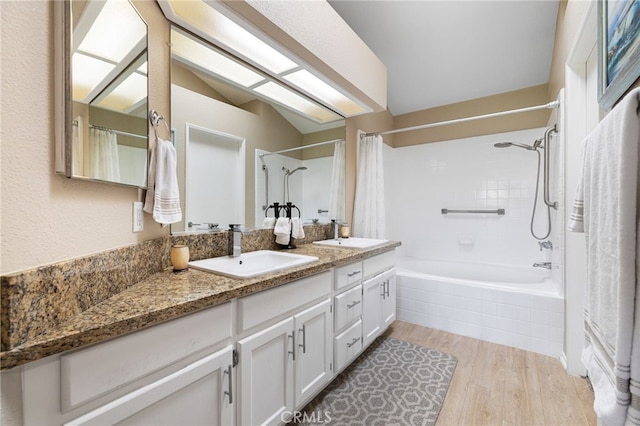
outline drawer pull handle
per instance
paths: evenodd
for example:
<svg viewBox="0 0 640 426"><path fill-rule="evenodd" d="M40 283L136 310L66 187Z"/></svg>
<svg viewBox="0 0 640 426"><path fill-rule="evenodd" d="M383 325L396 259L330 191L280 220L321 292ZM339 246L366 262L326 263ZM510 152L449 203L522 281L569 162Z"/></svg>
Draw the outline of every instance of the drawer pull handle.
<svg viewBox="0 0 640 426"><path fill-rule="evenodd" d="M292 360L295 361L295 331L292 331L291 335L287 335L288 338L292 339L292 350L287 352L292 355Z"/></svg>
<svg viewBox="0 0 640 426"><path fill-rule="evenodd" d="M386 297L390 297L390 280L388 280L390 279L386 280Z"/></svg>
<svg viewBox="0 0 640 426"><path fill-rule="evenodd" d="M299 344L300 347L302 347L303 354L307 353L306 352L306 327L304 324L301 329L298 330L301 332L302 332L302 344Z"/></svg>
<svg viewBox="0 0 640 426"><path fill-rule="evenodd" d="M226 396L227 394L229 398L229 404L233 404L233 394L232 381L232 377L231 373L232 371L232 367L233 366L229 365L227 370L224 371L224 374L228 375L228 391L223 392Z"/></svg>
<svg viewBox="0 0 640 426"><path fill-rule="evenodd" d="M352 304L348 304L347 307L349 309L353 308L354 307L360 303L362 302L360 300L356 300L358 301L354 301Z"/></svg>
<svg viewBox="0 0 640 426"><path fill-rule="evenodd" d="M356 344L360 339L360 337L355 337L357 338L353 338L353 340L349 343L347 343L347 347L350 348Z"/></svg>
<svg viewBox="0 0 640 426"><path fill-rule="evenodd" d="M351 273L347 273L347 276L350 278L356 275L361 273L361 271L357 270L359 271L355 271Z"/></svg>

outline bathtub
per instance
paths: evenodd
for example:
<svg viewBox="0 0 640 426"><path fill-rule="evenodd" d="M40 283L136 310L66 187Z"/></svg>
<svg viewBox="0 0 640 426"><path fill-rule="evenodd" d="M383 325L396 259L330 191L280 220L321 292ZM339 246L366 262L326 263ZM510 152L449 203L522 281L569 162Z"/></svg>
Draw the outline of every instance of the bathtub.
<svg viewBox="0 0 640 426"><path fill-rule="evenodd" d="M408 257L401 257L396 260L397 282L397 318L403 321L556 357L561 357L563 345L564 301L559 284L553 281L549 270L527 266L500 265L438 260L426 260Z"/></svg>

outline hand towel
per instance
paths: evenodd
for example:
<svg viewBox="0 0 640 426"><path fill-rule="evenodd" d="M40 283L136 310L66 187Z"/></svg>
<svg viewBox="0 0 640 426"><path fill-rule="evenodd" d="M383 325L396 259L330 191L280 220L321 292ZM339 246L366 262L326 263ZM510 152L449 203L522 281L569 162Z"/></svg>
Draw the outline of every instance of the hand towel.
<svg viewBox="0 0 640 426"><path fill-rule="evenodd" d="M637 204L638 178L638 147L640 143L640 120L638 116L640 101L640 89L635 89L626 96L596 127L584 140L583 171L576 198L574 214L570 223L570 229L580 229L580 206L583 205L583 225L587 247L587 288L585 292L585 347L581 356L594 388L594 407L600 424L640 425L640 313L633 311L638 309L640 296L636 264L640 264L638 243Z"/></svg>
<svg viewBox="0 0 640 426"><path fill-rule="evenodd" d="M276 221L276 219L272 217L265 217L263 221L263 227L268 228L274 228Z"/></svg>
<svg viewBox="0 0 640 426"><path fill-rule="evenodd" d="M305 235L303 227L302 222L299 217L295 217L291 219L292 237L292 238L297 239L301 239L305 238Z"/></svg>
<svg viewBox="0 0 640 426"><path fill-rule="evenodd" d="M276 236L276 243L284 245L288 245L290 241L291 228L291 224L289 218L285 217L280 217L276 221L274 229L274 233Z"/></svg>
<svg viewBox="0 0 640 426"><path fill-rule="evenodd" d="M149 163L147 189L143 211L152 214L155 221L164 225L178 222L182 220L177 174L177 156L176 151L171 142L158 138L156 142L151 148L151 158Z"/></svg>

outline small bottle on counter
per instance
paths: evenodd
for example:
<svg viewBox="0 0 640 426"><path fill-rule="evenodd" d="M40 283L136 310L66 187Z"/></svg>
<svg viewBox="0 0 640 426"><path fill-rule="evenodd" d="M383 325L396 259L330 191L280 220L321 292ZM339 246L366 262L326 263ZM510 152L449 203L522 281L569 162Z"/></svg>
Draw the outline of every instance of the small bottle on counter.
<svg viewBox="0 0 640 426"><path fill-rule="evenodd" d="M173 245L171 249L170 257L174 272L184 271L188 269L189 255L189 249L187 245Z"/></svg>
<svg viewBox="0 0 640 426"><path fill-rule="evenodd" d="M343 238L349 238L350 230L350 228L348 224L346 223L341 226L339 231L340 233L340 237Z"/></svg>

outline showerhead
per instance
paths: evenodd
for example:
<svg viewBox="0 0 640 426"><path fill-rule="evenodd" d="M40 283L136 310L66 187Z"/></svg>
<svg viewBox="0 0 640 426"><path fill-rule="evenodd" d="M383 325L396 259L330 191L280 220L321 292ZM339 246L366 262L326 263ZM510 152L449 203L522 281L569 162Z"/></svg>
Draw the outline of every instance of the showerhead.
<svg viewBox="0 0 640 426"><path fill-rule="evenodd" d="M519 147L522 148L529 150L535 150L537 147L532 146L524 144L512 142L500 142L494 144L494 147L499 148L507 148L513 146Z"/></svg>
<svg viewBox="0 0 640 426"><path fill-rule="evenodd" d="M303 167L299 167L291 171L287 171L286 174L288 177L297 171L302 170L307 170L307 167L301 166Z"/></svg>

